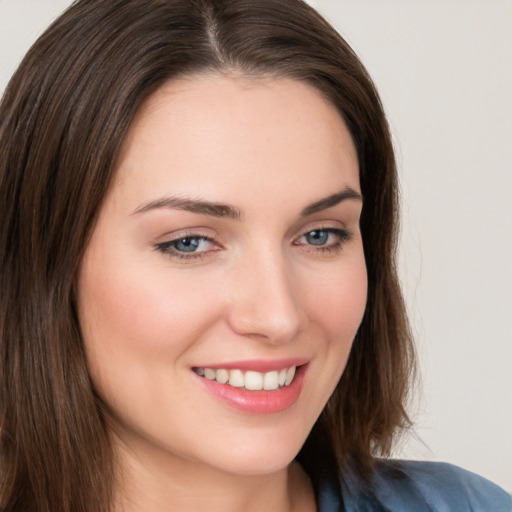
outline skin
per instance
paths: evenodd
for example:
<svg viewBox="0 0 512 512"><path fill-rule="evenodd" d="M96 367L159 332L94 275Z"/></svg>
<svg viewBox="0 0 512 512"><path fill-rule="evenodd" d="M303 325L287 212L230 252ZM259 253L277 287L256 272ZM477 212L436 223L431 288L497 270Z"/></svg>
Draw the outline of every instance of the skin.
<svg viewBox="0 0 512 512"><path fill-rule="evenodd" d="M109 424L120 463L117 510L303 511L317 508L307 475L293 460L339 380L365 308L367 280L359 223L362 201L355 197L303 217L304 207L348 188L360 194L357 156L351 136L336 109L309 85L288 79L250 79L236 76L199 75L168 83L146 101L133 122L116 166L116 178L104 203L81 266L78 283L78 307L91 376L97 391L110 408ZM309 361L303 389L297 401L285 411L269 414L247 413L234 408L206 391L191 368L208 364L257 359L269 360L302 356ZM140 211L146 205L165 196L184 197L232 205L240 214L240 218L221 217L164 207ZM172 245L163 253L157 245L195 234L213 241L198 240L197 257L187 258ZM327 233L322 246L312 244L310 231L332 228L348 233L349 239L342 241L337 233Z"/></svg>

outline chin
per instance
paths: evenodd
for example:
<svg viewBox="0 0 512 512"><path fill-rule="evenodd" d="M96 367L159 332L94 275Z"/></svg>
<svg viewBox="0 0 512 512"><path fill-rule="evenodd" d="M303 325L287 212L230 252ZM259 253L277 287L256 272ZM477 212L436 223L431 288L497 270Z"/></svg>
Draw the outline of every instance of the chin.
<svg viewBox="0 0 512 512"><path fill-rule="evenodd" d="M282 450L277 451L271 446L266 447L260 447L255 450L243 450L243 453L237 454L225 458L219 463L223 465L218 468L227 472L238 475L253 476L262 476L277 473L288 467L293 461L300 448L286 451Z"/></svg>
<svg viewBox="0 0 512 512"><path fill-rule="evenodd" d="M218 468L231 473L241 475L262 475L276 473L287 467L295 458L306 440L309 430L304 432L294 432L289 429L285 432L257 432L255 428L253 432L234 440L220 452L210 453L217 460L215 464Z"/></svg>

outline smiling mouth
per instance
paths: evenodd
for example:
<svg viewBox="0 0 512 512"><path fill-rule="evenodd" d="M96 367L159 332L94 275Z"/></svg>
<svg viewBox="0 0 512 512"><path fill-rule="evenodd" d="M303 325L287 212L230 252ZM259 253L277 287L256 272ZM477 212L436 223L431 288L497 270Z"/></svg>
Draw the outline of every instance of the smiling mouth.
<svg viewBox="0 0 512 512"><path fill-rule="evenodd" d="M281 388L289 386L293 381L297 367L293 366L286 368L267 372L245 371L238 369L225 369L221 368L217 369L197 367L192 369L196 374L207 379L236 388L244 388L250 391L257 391L261 390L270 391L277 390Z"/></svg>

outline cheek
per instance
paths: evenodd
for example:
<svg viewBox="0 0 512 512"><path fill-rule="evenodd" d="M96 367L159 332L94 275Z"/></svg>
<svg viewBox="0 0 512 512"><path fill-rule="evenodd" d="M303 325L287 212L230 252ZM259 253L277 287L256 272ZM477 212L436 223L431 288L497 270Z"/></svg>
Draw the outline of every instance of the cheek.
<svg viewBox="0 0 512 512"><path fill-rule="evenodd" d="M310 369L311 376L316 385L305 390L304 398L308 410L303 414L309 414L312 425L316 420L335 389L344 370L351 350L354 338L364 315L367 295L367 273L361 250L359 257L334 264L328 271L317 274L314 287L311 280L302 283L302 295L305 299L304 308L307 309L315 345L316 356Z"/></svg>
<svg viewBox="0 0 512 512"><path fill-rule="evenodd" d="M330 272L318 277L314 287L310 286L304 295L307 299L306 307L312 320L322 327L330 340L340 340L341 344L352 343L353 339L362 320L366 305L367 293L367 274L364 259L359 258L352 264L333 267Z"/></svg>
<svg viewBox="0 0 512 512"><path fill-rule="evenodd" d="M124 373L134 379L147 373L160 374L164 360L168 363L167 374L182 353L186 351L201 334L201 329L216 317L215 304L200 285L183 278L178 278L166 268L137 264L116 263L115 259L104 257L101 265L97 264L98 258L92 258L84 261L79 279L79 315L92 376L97 385L114 375Z"/></svg>

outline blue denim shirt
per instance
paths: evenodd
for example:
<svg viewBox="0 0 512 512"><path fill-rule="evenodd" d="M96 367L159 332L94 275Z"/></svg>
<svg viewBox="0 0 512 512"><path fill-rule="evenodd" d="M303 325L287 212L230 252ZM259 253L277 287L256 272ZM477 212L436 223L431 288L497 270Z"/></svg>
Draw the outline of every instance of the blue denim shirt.
<svg viewBox="0 0 512 512"><path fill-rule="evenodd" d="M512 512L512 497L498 486L480 476L449 464L430 462L402 461L386 461L380 463L374 474L370 484L365 484L352 477L344 475L344 485L341 489L331 484L320 485L318 500L319 512Z"/></svg>

